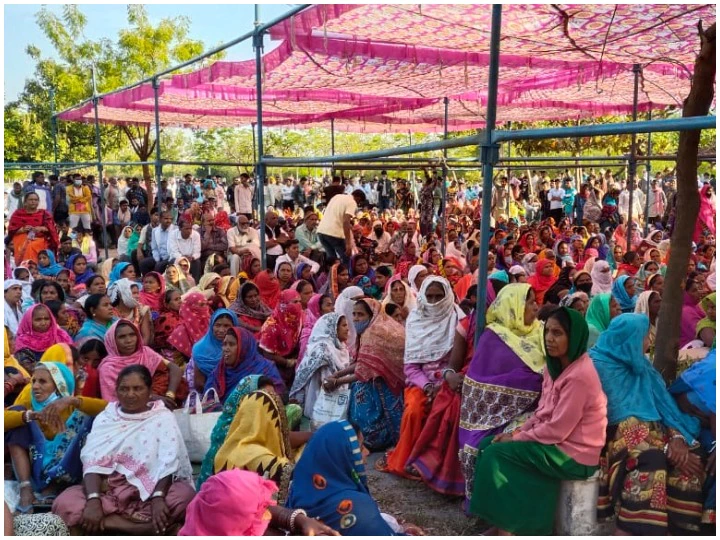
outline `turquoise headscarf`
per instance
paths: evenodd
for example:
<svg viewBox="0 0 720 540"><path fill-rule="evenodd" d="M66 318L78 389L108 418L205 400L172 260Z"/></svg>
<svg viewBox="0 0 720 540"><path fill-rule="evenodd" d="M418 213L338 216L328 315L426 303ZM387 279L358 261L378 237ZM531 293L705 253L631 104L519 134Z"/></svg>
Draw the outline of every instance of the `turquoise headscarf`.
<svg viewBox="0 0 720 540"><path fill-rule="evenodd" d="M121 279L121 273L132 263L125 262L121 262L117 264L112 270L109 276L108 285L109 285Z"/></svg>
<svg viewBox="0 0 720 540"><path fill-rule="evenodd" d="M73 373L66 365L55 362L41 362L36 365L36 370L44 368L49 372L56 386L56 391L52 394L43 402L38 402L31 392L31 402L33 411L41 411L53 402L62 397L67 397L74 394L75 386L75 381Z"/></svg>
<svg viewBox="0 0 720 540"><path fill-rule="evenodd" d="M630 313L634 311L637 300L637 295L630 297L625 288L625 284L631 277L627 275L624 275L617 278L614 283L612 289L612 295L616 300L618 302L623 313Z"/></svg>
<svg viewBox="0 0 720 540"><path fill-rule="evenodd" d="M676 403L668 391L662 378L645 356L643 350L643 341L649 329L649 320L647 316L638 314L623 314L612 320L607 330L601 334L596 345L589 352L597 371L608 400L608 421L611 426L631 417L646 421L660 421L668 427L678 430L689 443L696 440L700 431L700 425L697 419L681 412Z"/></svg>

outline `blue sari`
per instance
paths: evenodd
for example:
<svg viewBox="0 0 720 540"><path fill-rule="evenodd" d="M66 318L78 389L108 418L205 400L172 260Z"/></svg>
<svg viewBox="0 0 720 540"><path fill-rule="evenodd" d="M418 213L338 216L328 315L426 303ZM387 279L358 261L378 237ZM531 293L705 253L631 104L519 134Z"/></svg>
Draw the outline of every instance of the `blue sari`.
<svg viewBox="0 0 720 540"><path fill-rule="evenodd" d="M50 250L44 250L40 253L45 253L48 257L50 261L48 265L44 267L38 264L38 270L41 275L45 276L54 277L65 268L62 264L57 263L54 253Z"/></svg>
<svg viewBox="0 0 720 540"><path fill-rule="evenodd" d="M212 315L207 332L192 348L192 359L194 364L206 377L209 376L221 360L222 352L222 341L218 339L214 336L213 329L215 323L221 316L230 317L234 328L239 324L237 316L234 312L227 309L219 309Z"/></svg>
<svg viewBox="0 0 720 540"><path fill-rule="evenodd" d="M305 448L293 471L293 480L287 502L287 508L303 508L308 514L315 517L344 536L391 536L396 535L380 514L380 509L368 490L365 468L357 435L353 427L346 421L327 423L315 433Z"/></svg>
<svg viewBox="0 0 720 540"><path fill-rule="evenodd" d="M364 443L367 448L373 451L384 450L394 446L398 442L404 406L403 393L394 395L384 380L378 377L366 382L355 381L351 386L351 395L348 415L350 420L361 429L364 436Z"/></svg>
<svg viewBox="0 0 720 540"><path fill-rule="evenodd" d="M618 303L623 313L633 313L634 311L637 300L637 295L630 297L624 285L627 280L632 278L628 275L624 275L619 277L614 281L612 289L612 295Z"/></svg>
<svg viewBox="0 0 720 540"><path fill-rule="evenodd" d="M105 335L107 331L113 323L118 320L114 316L110 323L106 326L102 325L91 319L86 319L79 331L74 337L76 343L90 339L98 339L104 342Z"/></svg>

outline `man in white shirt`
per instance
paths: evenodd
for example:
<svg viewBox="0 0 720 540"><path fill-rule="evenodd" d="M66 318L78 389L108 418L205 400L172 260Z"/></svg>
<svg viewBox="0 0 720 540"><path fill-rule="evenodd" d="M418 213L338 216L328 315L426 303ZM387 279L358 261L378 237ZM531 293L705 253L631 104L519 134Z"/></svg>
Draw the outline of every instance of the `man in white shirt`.
<svg viewBox="0 0 720 540"><path fill-rule="evenodd" d="M318 237L324 248L327 255L341 260L344 265L348 266L353 247L352 226L352 219L359 205L367 205L364 190L356 189L351 195L343 194L335 195L330 201L318 228Z"/></svg>
<svg viewBox="0 0 720 540"><path fill-rule="evenodd" d="M260 245L258 232L249 226L250 224L248 217L244 214L239 214L236 226L228 230L227 234L230 266L232 276L237 276L240 271L240 264L242 259L245 254L250 253L256 258L260 259Z"/></svg>
<svg viewBox="0 0 720 540"><path fill-rule="evenodd" d="M14 336L17 332L19 323L23 316L23 312L21 307L23 290L21 281L14 279L9 279L4 281L4 291L5 305L4 324ZM8 350L5 354L9 354Z"/></svg>
<svg viewBox="0 0 720 540"><path fill-rule="evenodd" d="M295 206L293 195L295 188L293 180L291 177L285 179L285 182L281 189L282 197L282 209L285 210L289 209L290 211L294 212Z"/></svg>
<svg viewBox="0 0 720 540"><path fill-rule="evenodd" d="M629 189L633 189L632 216L634 221L639 222L644 214L645 204L645 196L643 191L636 187L636 182L632 181L628 183L628 188L623 189L619 197L618 206L618 210L621 216L623 216L626 223L628 218L630 201L630 193Z"/></svg>
<svg viewBox="0 0 720 540"><path fill-rule="evenodd" d="M234 199L236 211L237 214L246 216L248 220L252 218L252 205L254 193L254 187L250 182L250 176L246 173L242 173L240 176L240 183L234 187Z"/></svg>
<svg viewBox="0 0 720 540"><path fill-rule="evenodd" d="M170 232L168 237L167 246L170 261L174 262L181 257L187 258L191 264L190 271L197 284L201 275L201 238L199 232L194 230L190 221L181 221L179 228ZM157 233L157 228L153 236Z"/></svg>
<svg viewBox="0 0 720 540"><path fill-rule="evenodd" d="M318 263L300 254L299 245L299 240L293 239L288 242L286 249L286 254L281 256L276 259L275 268L276 272L278 267L281 263L286 262L292 266L293 274L294 275L299 264L304 263L310 265L312 273L315 274L319 271L320 267Z"/></svg>
<svg viewBox="0 0 720 540"><path fill-rule="evenodd" d="M557 178L552 181L552 187L549 191L547 197L550 204L550 215L554 220L556 225L558 226L563 217L563 199L565 195L565 191L560 186L560 179Z"/></svg>

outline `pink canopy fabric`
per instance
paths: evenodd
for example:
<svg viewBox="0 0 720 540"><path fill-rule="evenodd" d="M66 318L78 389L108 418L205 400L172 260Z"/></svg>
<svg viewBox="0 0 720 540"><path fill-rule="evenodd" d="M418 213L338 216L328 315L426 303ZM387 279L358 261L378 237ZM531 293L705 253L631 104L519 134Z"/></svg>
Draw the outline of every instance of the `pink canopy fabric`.
<svg viewBox="0 0 720 540"><path fill-rule="evenodd" d="M356 131L443 131L445 97L449 97L449 130L454 131L484 127L487 96L491 5L315 5L272 29L271 36L282 43L263 57L263 119L266 126L311 127L334 121L336 129ZM715 5L504 5L497 122L571 119L632 112L634 62L642 65L640 111L681 105L689 89L692 65L699 46L696 26L699 19L707 26L715 21ZM245 126L256 119L255 62L222 61L196 71L174 76L161 82L159 92L160 124L197 128ZM99 121L115 124L154 124L154 94L150 83L101 98ZM92 122L94 117L91 103L59 115L62 120Z"/></svg>

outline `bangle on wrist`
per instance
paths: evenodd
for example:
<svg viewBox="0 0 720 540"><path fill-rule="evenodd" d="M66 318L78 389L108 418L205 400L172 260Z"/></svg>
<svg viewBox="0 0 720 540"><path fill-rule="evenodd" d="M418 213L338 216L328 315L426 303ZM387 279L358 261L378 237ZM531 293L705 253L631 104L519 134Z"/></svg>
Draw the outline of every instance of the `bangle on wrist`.
<svg viewBox="0 0 720 540"><path fill-rule="evenodd" d="M176 398L176 396L175 392L169 390L163 395L173 400L177 399Z"/></svg>
<svg viewBox="0 0 720 540"><path fill-rule="evenodd" d="M446 377L447 373L457 374L455 373L457 372L453 369L451 368L447 368L442 371L442 376L443 380L447 381Z"/></svg>
<svg viewBox="0 0 720 540"><path fill-rule="evenodd" d="M297 518L300 515L307 517L307 513L305 510L301 509L296 509L291 513L289 521L289 529L291 533L296 531L295 527Z"/></svg>
<svg viewBox="0 0 720 540"><path fill-rule="evenodd" d="M97 492L93 492L86 495L86 499L88 502L92 500L99 499L100 499L101 495Z"/></svg>
<svg viewBox="0 0 720 540"><path fill-rule="evenodd" d="M151 500L155 498L163 498L165 497L165 493L161 490L158 490L153 492L150 498Z"/></svg>

